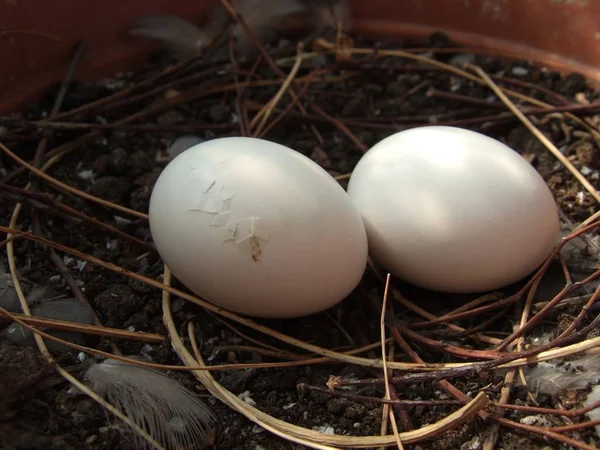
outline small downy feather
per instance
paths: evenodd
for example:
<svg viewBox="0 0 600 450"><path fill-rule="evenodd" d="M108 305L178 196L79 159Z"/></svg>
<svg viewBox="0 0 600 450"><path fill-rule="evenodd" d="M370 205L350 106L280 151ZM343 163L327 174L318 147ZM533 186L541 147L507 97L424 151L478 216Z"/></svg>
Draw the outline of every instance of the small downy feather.
<svg viewBox="0 0 600 450"><path fill-rule="evenodd" d="M215 423L215 417L210 409L189 391L175 381L158 371L115 360L106 360L101 363L91 365L86 374L88 386L121 411L165 448L175 450L197 448L202 448L207 441L210 428ZM134 438L139 448L149 448L149 443L134 433Z"/></svg>
<svg viewBox="0 0 600 450"><path fill-rule="evenodd" d="M345 24L350 24L350 10L347 0L239 0L231 2L236 10L259 40L264 41L271 38L275 30L281 23L283 19L299 15L308 15L314 27L318 30L329 28L335 28L338 20L342 20ZM196 54L216 39L221 31L230 23L230 16L221 3L217 2L204 26L200 26L175 16L161 15L142 17L135 21L130 30L131 35L158 40L166 47L179 56L190 56ZM247 36L244 27L238 24L234 24L232 33L237 42L238 50L243 54L251 52L253 47Z"/></svg>
<svg viewBox="0 0 600 450"><path fill-rule="evenodd" d="M62 298L42 287L33 290L28 297L31 312L33 316L90 325L94 323L95 314L90 306L82 304L76 298ZM27 328L13 322L0 332L0 336L20 346L37 347L33 332ZM55 337L81 345L85 343L84 336L80 333L48 329L41 326L41 330ZM70 347L46 338L46 344L52 352L62 353L76 351Z"/></svg>
<svg viewBox="0 0 600 450"><path fill-rule="evenodd" d="M137 19L132 25L129 31L130 35L157 40L169 50L182 58L193 55L211 43L212 38L207 31L202 29L190 22L176 16L166 15L156 15L154 16L144 16Z"/></svg>
<svg viewBox="0 0 600 450"><path fill-rule="evenodd" d="M526 368L525 373L529 386L539 392L554 395L562 391L576 389L585 389L591 384L595 384L600 378L600 355L583 355L575 358L570 358L569 361L561 360L555 360L538 363L534 368Z"/></svg>
<svg viewBox="0 0 600 450"><path fill-rule="evenodd" d="M305 11L305 7L300 1L294 0L242 0L235 3L237 11L244 20L248 26L260 40L267 39L274 28L278 19L295 14L301 13ZM246 32L241 25L236 24L233 30L233 34L238 41L243 43L247 39Z"/></svg>
<svg viewBox="0 0 600 450"><path fill-rule="evenodd" d="M317 30L320 31L327 29L336 30L338 25L338 21L342 23L343 31L347 32L352 27L351 7L348 0L302 0L305 6L312 16L313 21Z"/></svg>
<svg viewBox="0 0 600 450"><path fill-rule="evenodd" d="M286 25L290 25L294 28L286 19L298 20L303 25L319 33L329 30L336 30L339 22L343 24L344 31L348 31L352 25L350 4L348 0L238 0L235 4L238 12L244 19L253 32L262 40L268 38L275 29L286 29ZM245 31L241 25L236 25L233 32L237 39L242 42L247 39Z"/></svg>

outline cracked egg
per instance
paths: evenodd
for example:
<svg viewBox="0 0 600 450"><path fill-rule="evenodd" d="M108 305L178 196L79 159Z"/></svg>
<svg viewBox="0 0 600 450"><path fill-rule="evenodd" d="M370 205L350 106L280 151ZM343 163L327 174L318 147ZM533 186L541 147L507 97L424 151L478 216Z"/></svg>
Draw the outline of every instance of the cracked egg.
<svg viewBox="0 0 600 450"><path fill-rule="evenodd" d="M211 140L195 145L173 159L162 172L154 187L150 201L149 218L151 232L159 254L175 276L194 293L219 306L245 315L268 318L282 318L303 316L323 311L344 299L358 285L366 266L368 249L366 232L360 215L341 186L320 166L305 156L282 145L256 138L230 137Z"/></svg>

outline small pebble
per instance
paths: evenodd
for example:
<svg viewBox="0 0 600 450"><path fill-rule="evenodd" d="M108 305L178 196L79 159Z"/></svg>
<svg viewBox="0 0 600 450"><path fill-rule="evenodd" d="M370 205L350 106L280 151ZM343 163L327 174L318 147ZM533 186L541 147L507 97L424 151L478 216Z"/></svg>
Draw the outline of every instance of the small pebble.
<svg viewBox="0 0 600 450"><path fill-rule="evenodd" d="M102 85L106 88L113 91L124 89L126 86L127 81L123 79L115 78L108 78L104 80L103 79Z"/></svg>
<svg viewBox="0 0 600 450"><path fill-rule="evenodd" d="M131 175L135 176L140 175L148 171L152 170L154 163L148 154L148 153L142 150L135 151L129 156L128 163L130 169Z"/></svg>
<svg viewBox="0 0 600 450"><path fill-rule="evenodd" d="M116 224L121 226L126 225L128 225L132 223L132 220L120 216L114 215L113 218L114 219Z"/></svg>
<svg viewBox="0 0 600 450"><path fill-rule="evenodd" d="M336 433L335 432L334 428L328 425L323 425L325 426L316 426L312 428L315 431L325 434L333 435Z"/></svg>
<svg viewBox="0 0 600 450"><path fill-rule="evenodd" d="M396 82L392 82L387 85L385 90L387 95L393 97L398 97L404 94L407 90L405 83L402 81L394 81Z"/></svg>
<svg viewBox="0 0 600 450"><path fill-rule="evenodd" d="M209 110L209 115L210 119L214 122L219 123L223 122L228 115L229 114L229 110L227 106L220 104L214 104Z"/></svg>
<svg viewBox="0 0 600 450"><path fill-rule="evenodd" d="M114 203L121 204L123 200L131 188L130 182L127 179L110 176L105 176L97 179L95 184L89 189L89 193L96 196Z"/></svg>
<svg viewBox="0 0 600 450"><path fill-rule="evenodd" d="M252 406L256 407L257 405L255 401L250 397L250 393L249 391L245 391L237 396L239 398L249 405Z"/></svg>
<svg viewBox="0 0 600 450"><path fill-rule="evenodd" d="M149 361L152 361L152 356L150 355L154 352L154 348L150 345L146 344L141 348L140 353L140 355L144 358Z"/></svg>
<svg viewBox="0 0 600 450"><path fill-rule="evenodd" d="M527 425L547 427L551 427L554 425L547 418L541 415L534 415L532 416L527 416L521 419L520 418L520 423Z"/></svg>
<svg viewBox="0 0 600 450"><path fill-rule="evenodd" d="M462 67L469 63L474 63L475 61L475 55L471 53L462 53L454 56L449 60L449 64L454 66L461 67Z"/></svg>
<svg viewBox="0 0 600 450"><path fill-rule="evenodd" d="M342 109L342 116L364 116L366 108L368 108L364 99L358 96L352 99L346 103Z"/></svg>
<svg viewBox="0 0 600 450"><path fill-rule="evenodd" d="M474 436L471 440L465 443L461 446L461 450L479 450L481 447L481 438L478 436Z"/></svg>
<svg viewBox="0 0 600 450"><path fill-rule="evenodd" d="M456 92L460 90L462 86L462 83L458 82L456 82L451 84L450 89L451 92Z"/></svg>
<svg viewBox="0 0 600 450"><path fill-rule="evenodd" d="M127 171L128 165L128 160L129 156L127 151L122 148L115 148L110 154L108 160L108 166L115 174L119 175L123 175Z"/></svg>
<svg viewBox="0 0 600 450"><path fill-rule="evenodd" d="M600 168L600 159L598 149L595 144L589 141L585 140L577 143L575 147L575 153L578 161L583 165L587 167L594 168Z"/></svg>
<svg viewBox="0 0 600 450"><path fill-rule="evenodd" d="M107 138L103 136L98 136L94 141L95 145L102 147L106 147L108 144L108 140Z"/></svg>
<svg viewBox="0 0 600 450"><path fill-rule="evenodd" d="M84 180L89 180L93 179L94 176L94 172L91 170L84 170L77 173L78 177Z"/></svg>
<svg viewBox="0 0 600 450"><path fill-rule="evenodd" d="M159 125L166 126L180 124L185 122L185 116L181 113L177 111L172 110L165 113L158 117L157 121Z"/></svg>
<svg viewBox="0 0 600 450"><path fill-rule="evenodd" d="M168 155L172 158L174 158L188 149L205 141L204 139L198 136L194 135L186 135L178 138L171 143L167 150Z"/></svg>
<svg viewBox="0 0 600 450"><path fill-rule="evenodd" d="M517 66L515 67L513 67L511 73L516 76L526 76L529 72L529 70L523 67Z"/></svg>

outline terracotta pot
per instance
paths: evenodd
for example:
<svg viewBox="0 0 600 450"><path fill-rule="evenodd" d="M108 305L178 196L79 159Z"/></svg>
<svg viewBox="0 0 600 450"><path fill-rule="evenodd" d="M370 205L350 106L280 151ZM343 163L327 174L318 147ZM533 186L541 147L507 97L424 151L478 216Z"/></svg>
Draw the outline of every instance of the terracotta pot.
<svg viewBox="0 0 600 450"><path fill-rule="evenodd" d="M435 31L445 32L458 44L486 49L508 57L524 58L567 72L578 72L589 78L592 83L600 84L600 1L589 0L353 0L356 31L379 36L426 36ZM0 54L3 58L0 73L0 114L20 107L51 84L63 78L77 40L86 40L91 47L77 73L78 80L91 79L140 66L151 47L148 43L133 39L127 33L128 26L139 15L154 13L170 13L201 22L213 0L105 0L92 2L76 0L43 1L29 0L5 0L0 3Z"/></svg>

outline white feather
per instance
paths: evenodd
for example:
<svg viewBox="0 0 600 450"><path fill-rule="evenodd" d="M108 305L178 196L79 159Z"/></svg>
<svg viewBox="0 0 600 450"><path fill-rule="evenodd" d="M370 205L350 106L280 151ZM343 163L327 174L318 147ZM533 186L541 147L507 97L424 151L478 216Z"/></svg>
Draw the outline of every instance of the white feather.
<svg viewBox="0 0 600 450"><path fill-rule="evenodd" d="M260 38L273 27L274 21L280 18L294 14L303 12L305 8L298 0L240 0L235 3L237 13L241 16L252 31ZM238 39L243 41L247 38L244 28L237 23L233 31L234 36Z"/></svg>
<svg viewBox="0 0 600 450"><path fill-rule="evenodd" d="M532 389L542 393L553 395L566 390L585 389L591 384L595 384L600 378L600 355L584 355L568 360L554 360L546 362L541 362L532 368L526 368L525 372L528 383Z"/></svg>
<svg viewBox="0 0 600 450"><path fill-rule="evenodd" d="M209 430L215 419L210 409L194 395L178 383L160 372L132 364L114 360L107 360L102 363L92 365L87 372L87 379L89 386L106 400L120 410L141 428L167 449L177 450L181 449L200 448L207 440ZM140 436L134 435L137 445L141 448L146 448L148 444Z"/></svg>
<svg viewBox="0 0 600 450"><path fill-rule="evenodd" d="M350 22L350 9L347 0L324 1L292 0L238 0L230 2L257 38L263 42L271 38L274 30L284 18L299 15L307 15L311 18L313 26L318 29L335 28L339 19L347 26ZM215 40L230 20L229 14L223 7L220 2L217 2L204 26L200 26L176 16L160 15L141 17L136 20L129 31L131 35L157 40L177 54L184 56L196 53ZM239 50L243 53L252 51L252 45L243 26L235 24L231 32L237 41Z"/></svg>
<svg viewBox="0 0 600 450"><path fill-rule="evenodd" d="M131 35L159 41L173 52L183 57L193 54L202 49L210 43L212 39L207 32L191 22L187 21L175 16L165 15L157 15L153 16L146 16L138 18L133 24L129 31Z"/></svg>

